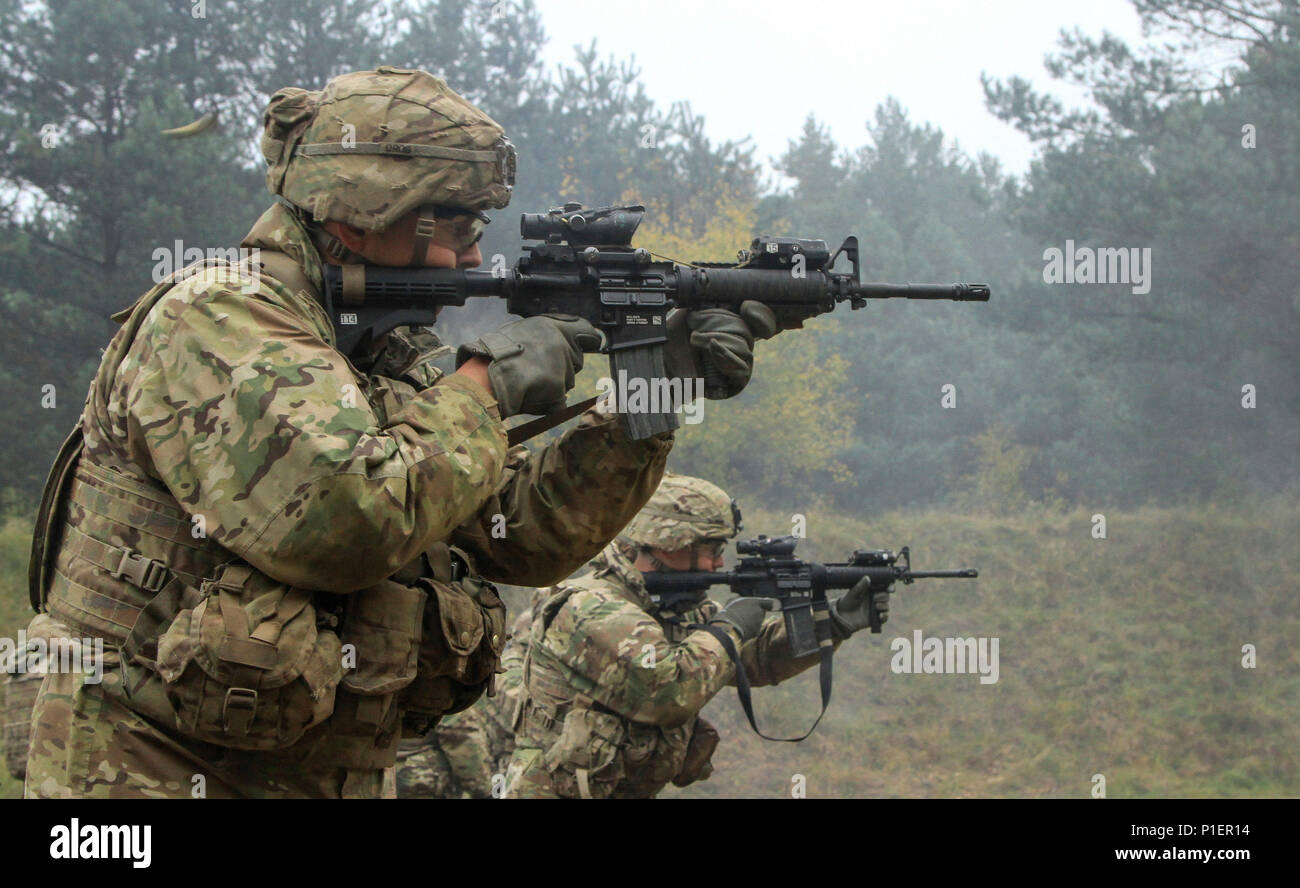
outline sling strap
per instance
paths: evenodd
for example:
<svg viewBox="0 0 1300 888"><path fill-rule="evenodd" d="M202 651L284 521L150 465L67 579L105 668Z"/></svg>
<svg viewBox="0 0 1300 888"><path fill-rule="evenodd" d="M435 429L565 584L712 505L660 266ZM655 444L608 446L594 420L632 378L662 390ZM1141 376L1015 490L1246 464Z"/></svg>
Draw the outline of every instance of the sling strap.
<svg viewBox="0 0 1300 888"><path fill-rule="evenodd" d="M685 625L687 629L707 631L718 640L735 666L738 697L753 731L763 739L780 742L799 742L811 735L827 711L832 691L832 666L834 645L832 637L828 603L824 591L815 592L812 604L820 654L819 677L821 700L821 711L811 727L800 737L771 737L759 730L753 713L751 686L739 653L730 635L716 625L694 623Z"/></svg>
<svg viewBox="0 0 1300 888"><path fill-rule="evenodd" d="M536 436L557 426L582 413L595 404L600 396L593 397L580 401L547 415L516 426L507 431L508 446L512 447Z"/></svg>

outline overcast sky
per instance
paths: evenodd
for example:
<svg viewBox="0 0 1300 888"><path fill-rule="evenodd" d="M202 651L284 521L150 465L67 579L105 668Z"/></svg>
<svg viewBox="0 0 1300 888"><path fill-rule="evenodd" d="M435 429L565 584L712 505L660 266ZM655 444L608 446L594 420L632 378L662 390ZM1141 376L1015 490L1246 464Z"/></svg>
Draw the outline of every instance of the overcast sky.
<svg viewBox="0 0 1300 888"><path fill-rule="evenodd" d="M855 148L867 142L865 123L888 95L897 96L914 121L936 123L967 152L989 151L1015 173L1025 171L1033 151L1028 140L985 110L979 77L982 70L999 79L1018 74L1076 104L1084 100L1082 93L1051 81L1042 64L1044 55L1054 50L1059 29L1078 26L1094 37L1108 29L1134 45L1143 43L1138 18L1127 0L867 0L860 2L727 0L537 0L549 39L544 55L549 64L573 62L573 44L587 45L594 36L602 56L636 57L648 94L664 107L684 98L707 119L707 130L715 141L752 135L761 161L781 154L810 111L829 127L839 145Z"/></svg>

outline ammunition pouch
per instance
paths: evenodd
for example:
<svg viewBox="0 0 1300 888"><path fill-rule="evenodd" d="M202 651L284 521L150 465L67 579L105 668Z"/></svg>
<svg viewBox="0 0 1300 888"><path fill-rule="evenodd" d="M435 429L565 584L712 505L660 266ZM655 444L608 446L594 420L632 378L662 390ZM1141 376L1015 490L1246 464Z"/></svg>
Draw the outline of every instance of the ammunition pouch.
<svg viewBox="0 0 1300 888"><path fill-rule="evenodd" d="M281 584L238 561L222 567L215 578L203 581L194 606L181 609L157 642L156 671L174 714L176 728L188 737L240 750L280 750L297 742L308 729L326 720L334 710L335 692L344 674L339 635L318 626L310 592ZM141 646L134 632L123 653L135 653Z"/></svg>
<svg viewBox="0 0 1300 888"><path fill-rule="evenodd" d="M427 593L428 603L423 612L423 637L419 649L417 675L401 695L400 704L415 719L432 719L466 709L491 687L506 640L506 609L491 583L469 576L450 580L422 577L416 583Z"/></svg>
<svg viewBox="0 0 1300 888"><path fill-rule="evenodd" d="M581 699L567 711L560 725L558 738L543 753L543 763L558 795L571 798L610 798L624 777L625 767L621 747L625 737L625 722L618 715L582 705L586 700Z"/></svg>
<svg viewBox="0 0 1300 888"><path fill-rule="evenodd" d="M675 786L682 787L701 780L706 780L714 771L710 760L721 738L713 725L703 718L697 718L686 751L686 756L677 774L670 779Z"/></svg>
<svg viewBox="0 0 1300 888"><path fill-rule="evenodd" d="M398 732L398 698L416 678L422 628L422 617L427 605L427 595L421 588L387 580L347 596L341 632L344 664L348 671L344 675L330 727L331 733L339 737L380 738L379 746L388 747Z"/></svg>
<svg viewBox="0 0 1300 888"><path fill-rule="evenodd" d="M711 758L719 742L718 732L704 718L697 719L688 737L686 726L666 728L629 721L581 694L562 718L548 716L530 700L525 706L525 716L536 735L556 737L543 754L543 762L556 792L564 797L609 798L617 791L619 797L652 797L670 782L680 787L708 778L712 773Z"/></svg>
<svg viewBox="0 0 1300 888"><path fill-rule="evenodd" d="M711 774L709 760L718 741L716 732L704 720L697 720L693 730L690 724L668 727L628 722L626 738L622 747L625 775L620 795L651 798L670 782L681 787ZM705 725L705 730L700 732L699 725Z"/></svg>

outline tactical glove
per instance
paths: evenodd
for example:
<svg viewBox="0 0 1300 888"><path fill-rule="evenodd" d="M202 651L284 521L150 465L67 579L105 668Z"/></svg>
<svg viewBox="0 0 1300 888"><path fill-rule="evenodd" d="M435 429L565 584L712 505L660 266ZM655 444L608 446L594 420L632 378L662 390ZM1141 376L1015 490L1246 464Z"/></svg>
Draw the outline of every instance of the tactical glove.
<svg viewBox="0 0 1300 888"><path fill-rule="evenodd" d="M715 400L733 397L745 388L752 374L754 340L769 338L778 331L778 323L771 309L758 301L748 300L739 305L739 314L726 309L675 310L668 315L666 332L668 339L665 355L666 374L670 378L705 378L704 397ZM704 373L706 356L715 373Z"/></svg>
<svg viewBox="0 0 1300 888"><path fill-rule="evenodd" d="M488 371L492 392L498 403L502 418L522 413L540 415L563 408L566 393L573 387L576 373L583 367L583 353L599 350L602 341L599 332L587 321L574 315L537 315L512 322L470 343L460 346L457 353L457 368L473 357L482 357L491 361Z"/></svg>
<svg viewBox="0 0 1300 888"><path fill-rule="evenodd" d="M870 627L875 632L879 632L882 624L888 620L890 591L888 589L871 592L870 579L863 577L849 592L837 599L830 602L829 608L831 617L834 637L840 640L846 639L855 632Z"/></svg>
<svg viewBox="0 0 1300 888"><path fill-rule="evenodd" d="M767 611L771 611L774 605L773 599L745 597L741 597L732 600L717 614L708 623L725 623L734 626L740 634L742 643L756 637L761 629Z"/></svg>

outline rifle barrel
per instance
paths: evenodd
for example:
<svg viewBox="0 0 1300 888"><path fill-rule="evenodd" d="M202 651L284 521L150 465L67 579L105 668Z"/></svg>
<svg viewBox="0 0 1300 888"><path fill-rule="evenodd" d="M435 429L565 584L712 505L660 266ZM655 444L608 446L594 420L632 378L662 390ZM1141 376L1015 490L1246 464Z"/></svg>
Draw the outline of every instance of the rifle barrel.
<svg viewBox="0 0 1300 888"><path fill-rule="evenodd" d="M850 288L853 295L875 299L898 298L932 300L975 301L987 302L990 297L990 287L986 284L955 283L950 285L921 284L862 283Z"/></svg>
<svg viewBox="0 0 1300 888"><path fill-rule="evenodd" d="M864 577L869 577L873 585L882 586L896 581L909 582L916 579L941 578L978 578L978 571L974 569L915 571L904 571L901 567L891 566L862 566L838 564L826 565L825 580L827 589L850 588Z"/></svg>

